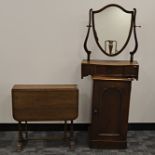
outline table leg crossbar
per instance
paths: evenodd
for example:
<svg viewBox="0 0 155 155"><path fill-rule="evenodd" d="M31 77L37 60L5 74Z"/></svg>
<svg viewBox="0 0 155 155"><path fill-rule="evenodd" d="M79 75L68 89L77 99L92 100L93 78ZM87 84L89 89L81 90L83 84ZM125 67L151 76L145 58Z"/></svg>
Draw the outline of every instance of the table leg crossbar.
<svg viewBox="0 0 155 155"><path fill-rule="evenodd" d="M71 150L73 150L75 145L74 138L73 122L73 120L70 121L70 128L68 132L67 122L65 119L64 124L64 136L62 137L57 137L53 138L55 137L45 138L29 138L28 135L28 125L27 121L25 121L24 128L24 130L22 128L22 123L20 120L18 123L18 138L17 147L17 151L22 151L23 147L25 146L29 139L30 140L64 140L65 144L67 142L69 142L69 146ZM23 137L23 133L24 131L24 136ZM69 131L69 135L68 137L68 133Z"/></svg>

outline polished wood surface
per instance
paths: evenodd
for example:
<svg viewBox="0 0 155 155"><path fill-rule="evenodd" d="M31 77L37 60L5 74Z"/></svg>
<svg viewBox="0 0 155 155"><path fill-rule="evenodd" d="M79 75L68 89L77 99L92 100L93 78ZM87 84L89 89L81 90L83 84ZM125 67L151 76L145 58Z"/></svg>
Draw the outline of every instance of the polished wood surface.
<svg viewBox="0 0 155 155"><path fill-rule="evenodd" d="M89 146L94 148L117 149L127 148L127 136L128 122L129 108L131 88L131 83L133 79L138 79L138 74L139 66L136 60L132 62L127 61L95 60L91 60L88 62L87 60L83 60L81 64L81 74L82 78L91 74L93 81L92 107L91 123L89 129Z"/></svg>
<svg viewBox="0 0 155 155"><path fill-rule="evenodd" d="M89 142L91 147L104 148L117 148L115 149L121 148L125 148L127 144L126 142L126 138L128 123L128 114L129 104L131 85L131 81L125 81L119 80L119 81L111 79L107 80L101 79L97 78L99 79L94 79L93 97L92 110L92 122L90 127Z"/></svg>
<svg viewBox="0 0 155 155"><path fill-rule="evenodd" d="M111 80L116 81L131 81L135 79L133 78L124 78L120 77L122 78L116 77L118 78L114 77L110 77L98 76L93 76L92 79L95 80L102 80L107 81Z"/></svg>
<svg viewBox="0 0 155 155"><path fill-rule="evenodd" d="M76 85L15 85L12 89L12 98L13 116L15 120L20 121L36 121L55 120L71 120L75 119L78 115L78 90Z"/></svg>
<svg viewBox="0 0 155 155"><path fill-rule="evenodd" d="M26 91L24 90L29 91L33 91L31 90L40 91L52 91L56 90L57 91L59 90L64 91L69 90L73 90L77 89L77 85L68 85L70 84L66 85L60 85L54 84L56 85L52 84L16 84L18 85L14 85L12 89L14 90L12 91L18 90L23 91L21 90Z"/></svg>
<svg viewBox="0 0 155 155"><path fill-rule="evenodd" d="M83 59L82 64L89 64L102 65L106 65L111 66L109 65L116 66L127 66L131 65L136 66L134 65L138 66L138 62L136 61L131 62L127 60L94 60L86 61L88 60L84 60Z"/></svg>
<svg viewBox="0 0 155 155"><path fill-rule="evenodd" d="M116 61L108 60L91 60L88 62L87 60L83 60L81 64L81 74L82 78L89 75L96 76L101 76L118 77L129 78L133 78L138 80L138 76L139 66L137 61L129 62L131 61L123 60L119 60L121 61L115 60Z"/></svg>
<svg viewBox="0 0 155 155"><path fill-rule="evenodd" d="M74 147L73 120L77 118L78 114L78 89L76 85L40 85L42 84L36 85L26 85L22 84L20 85L14 85L12 89L12 107L13 115L14 119L18 121L18 136L17 151L21 151L24 146L25 142L29 140L28 136L27 125L27 121L60 121L58 120L63 121L65 122L64 129L64 140L70 141L69 142L69 144L71 149ZM70 126L70 137L66 136L67 134L67 128L66 128L68 119L69 120L71 121ZM25 123L25 137L23 137L22 125L22 121L26 122Z"/></svg>

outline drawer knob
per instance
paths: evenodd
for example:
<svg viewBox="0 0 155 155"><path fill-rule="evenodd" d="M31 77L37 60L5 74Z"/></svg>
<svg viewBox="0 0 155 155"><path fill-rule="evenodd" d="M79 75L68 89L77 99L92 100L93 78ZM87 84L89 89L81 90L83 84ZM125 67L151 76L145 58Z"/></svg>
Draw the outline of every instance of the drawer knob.
<svg viewBox="0 0 155 155"><path fill-rule="evenodd" d="M99 112L98 111L97 109L94 109L94 112L95 114Z"/></svg>

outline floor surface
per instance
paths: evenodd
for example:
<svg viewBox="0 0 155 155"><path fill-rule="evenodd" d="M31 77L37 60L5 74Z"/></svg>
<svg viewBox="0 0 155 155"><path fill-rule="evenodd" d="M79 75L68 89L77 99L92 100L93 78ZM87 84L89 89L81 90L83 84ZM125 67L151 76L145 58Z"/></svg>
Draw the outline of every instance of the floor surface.
<svg viewBox="0 0 155 155"><path fill-rule="evenodd" d="M70 150L67 144L66 144L62 141L34 141L29 141L28 143L23 150L24 151L18 152L16 151L17 133L18 132L0 132L0 155L155 155L155 131L129 131L128 134L128 149L116 150L95 149L91 149L88 147L87 138L88 137L87 132L75 132L75 141L76 145L74 151ZM63 136L63 132L53 132L55 131L49 132L40 132L36 131L38 132L29 132L29 136L30 138L45 137L61 137Z"/></svg>

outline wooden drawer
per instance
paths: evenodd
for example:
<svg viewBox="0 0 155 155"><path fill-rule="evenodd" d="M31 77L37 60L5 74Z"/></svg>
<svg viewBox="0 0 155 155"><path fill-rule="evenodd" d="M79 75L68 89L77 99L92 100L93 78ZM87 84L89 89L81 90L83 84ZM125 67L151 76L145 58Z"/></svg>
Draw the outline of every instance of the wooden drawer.
<svg viewBox="0 0 155 155"><path fill-rule="evenodd" d="M71 120L75 119L78 115L78 90L76 85L15 85L12 89L12 98L13 116L15 120L20 121L25 121L25 120L29 121L33 121L64 120Z"/></svg>
<svg viewBox="0 0 155 155"><path fill-rule="evenodd" d="M82 65L82 71L81 69L82 73L81 72L82 77L83 77L93 74L95 74L96 70L96 66L94 65Z"/></svg>
<svg viewBox="0 0 155 155"><path fill-rule="evenodd" d="M138 79L138 74L139 66L137 62L135 61L131 63L130 61L102 61L92 60L89 62L88 62L85 60L84 59L81 65L81 74L82 78L89 75L96 76L103 76L116 77L129 78L133 78Z"/></svg>
<svg viewBox="0 0 155 155"><path fill-rule="evenodd" d="M97 67L96 65L96 70L95 75L99 75L110 76L123 76L123 68L118 66L107 66L109 67L105 66L102 66L98 65Z"/></svg>
<svg viewBox="0 0 155 155"><path fill-rule="evenodd" d="M125 77L129 77L133 78L138 79L138 76L139 66L124 66L124 73Z"/></svg>

